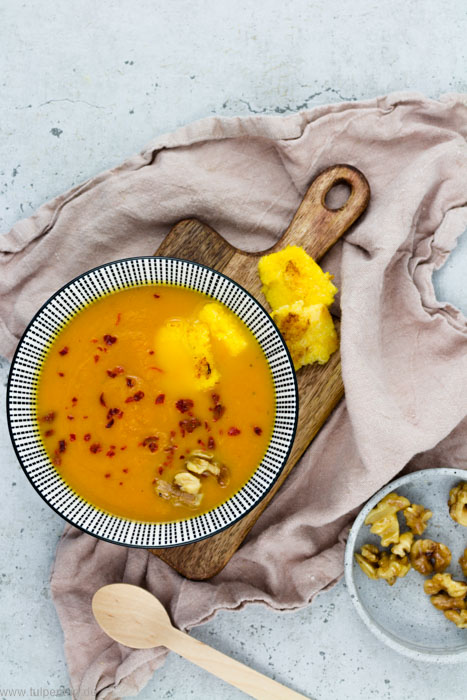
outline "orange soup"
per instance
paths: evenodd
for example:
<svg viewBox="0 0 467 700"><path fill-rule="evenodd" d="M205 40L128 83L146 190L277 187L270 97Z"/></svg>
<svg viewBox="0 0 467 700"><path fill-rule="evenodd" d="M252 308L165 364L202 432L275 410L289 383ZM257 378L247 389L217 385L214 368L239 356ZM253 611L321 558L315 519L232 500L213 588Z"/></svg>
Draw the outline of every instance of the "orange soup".
<svg viewBox="0 0 467 700"><path fill-rule="evenodd" d="M75 492L92 504L112 514L141 521L160 522L188 518L218 506L241 488L259 465L271 438L275 414L275 397L272 376L266 359L255 337L239 319L223 305L198 292L170 285L148 286L120 290L97 301L73 317L52 344L44 360L39 377L37 400L37 420L45 447L57 471Z"/></svg>

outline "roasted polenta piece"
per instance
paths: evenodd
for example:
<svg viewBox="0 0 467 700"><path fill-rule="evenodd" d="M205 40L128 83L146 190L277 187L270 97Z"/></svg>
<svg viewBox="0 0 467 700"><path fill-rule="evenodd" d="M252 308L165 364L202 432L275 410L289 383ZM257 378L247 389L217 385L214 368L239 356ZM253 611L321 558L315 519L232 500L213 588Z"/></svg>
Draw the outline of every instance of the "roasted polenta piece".
<svg viewBox="0 0 467 700"><path fill-rule="evenodd" d="M219 381L220 375L215 365L211 344L209 328L206 324L198 320L175 319L169 321L157 332L155 345L157 361L163 370L167 366L177 366L176 376L173 377L173 383L184 388L185 392L192 388L202 390L210 389Z"/></svg>
<svg viewBox="0 0 467 700"><path fill-rule="evenodd" d="M296 246L288 246L282 250L262 257L259 262L258 267L260 277L263 284L262 291L273 310L278 309L283 306L292 304L301 299L306 307L316 304L324 304L328 306L333 302L337 289L331 281L332 277L329 272L323 272L317 263L307 254L303 248Z"/></svg>
<svg viewBox="0 0 467 700"><path fill-rule="evenodd" d="M316 304L307 306L301 300L289 305L285 305L272 312L272 316L284 338L291 354L295 369L297 370L304 365L316 362L323 364L327 362L330 356L338 347L338 339L332 318L327 307L323 304Z"/></svg>
<svg viewBox="0 0 467 700"><path fill-rule="evenodd" d="M247 341L240 324L220 303L213 302L205 305L201 310L198 318L208 326L212 336L223 343L232 356L236 356L247 347Z"/></svg>

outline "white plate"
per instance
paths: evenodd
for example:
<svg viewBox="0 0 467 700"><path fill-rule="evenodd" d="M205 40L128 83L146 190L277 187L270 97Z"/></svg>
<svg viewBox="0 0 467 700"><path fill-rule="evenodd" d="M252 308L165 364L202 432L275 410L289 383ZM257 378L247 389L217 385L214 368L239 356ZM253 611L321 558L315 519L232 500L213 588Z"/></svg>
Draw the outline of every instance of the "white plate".
<svg viewBox="0 0 467 700"><path fill-rule="evenodd" d="M415 660L439 663L456 663L467 662L467 629L459 629L431 604L429 596L423 592L423 584L426 578L413 569L391 587L383 580L379 581L371 580L365 575L353 556L366 543L380 544L380 538L370 533L370 527L363 524L369 512L384 496L393 491L408 498L413 503L421 504L433 512L422 538L442 542L450 548L453 560L447 570L456 579L464 580L458 560L467 545L467 528L457 523L450 517L447 503L450 489L461 481L467 481L467 470L440 468L414 472L390 483L369 500L356 519L350 532L346 548L345 561L345 574L347 586L352 600L359 615L371 631L383 642L396 651ZM401 532L406 530L404 517L400 518Z"/></svg>

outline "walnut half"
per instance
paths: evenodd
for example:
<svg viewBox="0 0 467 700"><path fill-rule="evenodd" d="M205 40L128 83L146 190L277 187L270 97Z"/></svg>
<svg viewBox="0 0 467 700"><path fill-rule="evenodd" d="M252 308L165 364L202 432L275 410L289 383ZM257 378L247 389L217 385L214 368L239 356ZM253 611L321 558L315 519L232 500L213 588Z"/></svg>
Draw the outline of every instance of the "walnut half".
<svg viewBox="0 0 467 700"><path fill-rule="evenodd" d="M448 504L451 518L462 525L467 527L467 482L460 482L457 486L450 490Z"/></svg>
<svg viewBox="0 0 467 700"><path fill-rule="evenodd" d="M452 597L444 591L435 595L432 595L430 599L431 603L438 609L443 611L445 610L454 609L459 611L467 609L467 605L463 597Z"/></svg>
<svg viewBox="0 0 467 700"><path fill-rule="evenodd" d="M410 553L413 543L414 536L412 532L406 532L400 535L399 542L393 545L391 548L392 553L402 557L409 553Z"/></svg>
<svg viewBox="0 0 467 700"><path fill-rule="evenodd" d="M184 465L188 472L205 477L209 476L210 474L216 477L218 484L222 487L226 486L230 480L230 472L226 466L214 460L214 454L206 450L196 449L191 451L188 455Z"/></svg>
<svg viewBox="0 0 467 700"><path fill-rule="evenodd" d="M361 554L356 553L355 558L363 572L371 579L382 579L386 580L388 584L392 586L398 578L404 577L410 569L410 563L407 556L400 557L392 553L390 554L384 551L380 551L376 545L368 544L361 547Z"/></svg>
<svg viewBox="0 0 467 700"><path fill-rule="evenodd" d="M397 517L397 512L409 506L411 502L406 498L398 495L394 492L387 495L370 511L365 520L365 525L371 525L370 531L380 536L382 546L387 546L391 544L399 542L399 523Z"/></svg>
<svg viewBox="0 0 467 700"><path fill-rule="evenodd" d="M463 573L466 578L467 576L467 547L466 547L463 554L459 559L459 563L461 567Z"/></svg>
<svg viewBox="0 0 467 700"><path fill-rule="evenodd" d="M455 623L458 628L463 629L467 629L467 611L465 609L460 611L454 610L448 610L444 612L446 618Z"/></svg>
<svg viewBox="0 0 467 700"><path fill-rule="evenodd" d="M453 580L451 574L436 574L432 579L425 581L424 588L425 592L431 596L431 603L438 609L443 611L446 618L455 623L458 627L463 629L467 628L467 604L465 600L467 593L467 583L460 581Z"/></svg>
<svg viewBox="0 0 467 700"><path fill-rule="evenodd" d="M415 504L411 504L410 506L404 509L403 513L407 523L407 525L415 535L422 535L427 526L427 522L432 516L432 512L421 505Z"/></svg>
<svg viewBox="0 0 467 700"><path fill-rule="evenodd" d="M467 583L460 581L453 580L451 574L439 573L434 575L431 579L426 580L424 584L424 591L429 595L434 595L443 590L447 592L452 598L464 598L467 594Z"/></svg>
<svg viewBox="0 0 467 700"><path fill-rule="evenodd" d="M447 568L451 560L451 553L448 547L442 543L427 539L425 540L416 540L413 544L410 553L411 564L415 570L424 575L434 572L442 572Z"/></svg>

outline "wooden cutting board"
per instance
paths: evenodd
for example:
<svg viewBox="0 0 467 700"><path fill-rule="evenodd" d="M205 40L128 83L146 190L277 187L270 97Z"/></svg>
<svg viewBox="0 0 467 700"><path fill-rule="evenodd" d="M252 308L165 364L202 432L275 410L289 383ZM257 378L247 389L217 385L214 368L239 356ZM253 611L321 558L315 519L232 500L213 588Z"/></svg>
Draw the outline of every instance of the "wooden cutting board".
<svg viewBox="0 0 467 700"><path fill-rule="evenodd" d="M370 188L364 175L352 166L337 165L324 170L312 183L290 225L278 243L268 250L260 253L249 253L236 249L210 227L194 219L184 220L173 227L155 255L177 257L201 263L222 272L252 293L265 308L269 308L262 292L257 266L260 256L283 248L288 245L300 245L318 261L366 209L370 196ZM151 550L155 554L187 578L198 580L207 579L218 573L227 563L342 397L344 392L341 374L340 355L336 351L326 365L312 365L300 369L297 374L299 393L299 416L296 437L287 463L275 485L258 506L231 527L216 535L196 543L177 547ZM350 187L350 194L345 204L339 209L331 210L326 206L325 199L331 187L346 182Z"/></svg>

